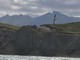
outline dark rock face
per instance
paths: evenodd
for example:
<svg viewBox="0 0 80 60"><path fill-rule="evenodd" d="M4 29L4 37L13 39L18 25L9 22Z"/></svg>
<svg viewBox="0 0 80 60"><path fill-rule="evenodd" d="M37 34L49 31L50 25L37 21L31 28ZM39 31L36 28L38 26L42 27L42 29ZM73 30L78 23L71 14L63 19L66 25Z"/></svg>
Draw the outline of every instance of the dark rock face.
<svg viewBox="0 0 80 60"><path fill-rule="evenodd" d="M31 54L31 51L35 49L38 45L40 43L40 39L41 39L37 31L34 29L30 30L32 29L29 27L24 27L26 26L23 27L18 31L17 32L14 39L12 44L14 45L16 50L16 54L20 54L25 55Z"/></svg>
<svg viewBox="0 0 80 60"><path fill-rule="evenodd" d="M10 42L13 38L15 31L6 30L2 29L0 29L0 54L10 54L11 55L15 53L15 49L14 48Z"/></svg>
<svg viewBox="0 0 80 60"><path fill-rule="evenodd" d="M80 35L76 34L60 33L57 32L57 33L51 31L47 31L43 30L40 29L35 26L31 26L27 25L29 26L24 26L17 31L13 31L5 30L0 29L0 54L16 55L29 55L44 56L63 56L76 57L80 57Z"/></svg>
<svg viewBox="0 0 80 60"><path fill-rule="evenodd" d="M47 32L41 31L37 28L34 28L29 26L25 26L23 27L19 30L17 31L13 40L13 43L12 43L15 48L15 52L16 50L15 54L20 55L31 55L46 56L69 56L80 57L80 36L75 34L71 34L61 33Z"/></svg>

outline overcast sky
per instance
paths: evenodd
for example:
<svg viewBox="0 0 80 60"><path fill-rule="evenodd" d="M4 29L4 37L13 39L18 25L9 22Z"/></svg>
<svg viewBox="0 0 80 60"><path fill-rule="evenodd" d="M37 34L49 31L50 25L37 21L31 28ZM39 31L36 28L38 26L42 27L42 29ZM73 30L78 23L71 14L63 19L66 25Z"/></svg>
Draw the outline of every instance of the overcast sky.
<svg viewBox="0 0 80 60"><path fill-rule="evenodd" d="M58 11L69 16L80 16L80 0L0 0L0 16L6 15L7 14L11 15L18 14L27 14L31 16L36 16L41 15L45 13L54 11Z"/></svg>

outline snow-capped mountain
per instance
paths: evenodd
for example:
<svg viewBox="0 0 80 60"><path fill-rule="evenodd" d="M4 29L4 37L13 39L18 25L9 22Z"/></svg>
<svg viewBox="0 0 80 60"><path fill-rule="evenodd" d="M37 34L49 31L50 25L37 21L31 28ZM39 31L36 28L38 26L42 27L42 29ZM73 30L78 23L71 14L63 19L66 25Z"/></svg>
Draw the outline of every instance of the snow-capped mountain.
<svg viewBox="0 0 80 60"><path fill-rule="evenodd" d="M21 26L26 25L36 25L49 24L53 24L54 16L56 13L56 19L55 23L57 24L61 24L75 22L80 22L80 18L75 17L77 18L73 17L69 17L59 12L55 11L51 12L53 13L49 12L43 15L39 16L35 18L33 18L27 15L15 15L11 16L7 15L0 18L0 23L8 23L9 24Z"/></svg>
<svg viewBox="0 0 80 60"><path fill-rule="evenodd" d="M33 19L35 20L31 23L35 25L48 24L52 24L54 19L54 15L56 14L56 19L55 23L57 24L61 24L74 22L80 22L79 18L80 20L80 18L70 17L67 16L59 12L55 11L54 10L51 14L50 12L36 18Z"/></svg>

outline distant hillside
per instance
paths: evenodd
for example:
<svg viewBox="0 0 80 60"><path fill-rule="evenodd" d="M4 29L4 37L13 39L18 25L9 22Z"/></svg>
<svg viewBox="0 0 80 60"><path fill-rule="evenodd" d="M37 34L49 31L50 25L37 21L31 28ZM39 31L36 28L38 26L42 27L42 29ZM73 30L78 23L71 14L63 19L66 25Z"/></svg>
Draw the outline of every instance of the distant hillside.
<svg viewBox="0 0 80 60"><path fill-rule="evenodd" d="M40 26L45 26L49 28L54 32L58 32L67 33L80 33L80 22L72 22L74 23L61 24L44 24ZM0 23L0 28L6 28L10 30L19 30L21 26L17 26L3 23Z"/></svg>
<svg viewBox="0 0 80 60"><path fill-rule="evenodd" d="M72 22L74 23L61 24L44 24L40 26L45 26L51 29L52 31L53 29L53 32L62 32L66 33L64 32L69 33L80 33L80 22ZM10 30L17 30L22 26L9 25L11 24L0 23L0 28L4 27L2 28L8 28ZM54 30L55 30L56 31L54 31Z"/></svg>
<svg viewBox="0 0 80 60"><path fill-rule="evenodd" d="M16 26L8 24L2 23L0 23L0 29L4 29L11 30L17 30L21 27L20 26Z"/></svg>
<svg viewBox="0 0 80 60"><path fill-rule="evenodd" d="M62 24L54 24L56 25L52 24L45 24L42 26L46 26L50 28L51 29L55 29L56 27L57 31L55 32L61 32L74 33L80 33L80 22L76 22L72 23Z"/></svg>

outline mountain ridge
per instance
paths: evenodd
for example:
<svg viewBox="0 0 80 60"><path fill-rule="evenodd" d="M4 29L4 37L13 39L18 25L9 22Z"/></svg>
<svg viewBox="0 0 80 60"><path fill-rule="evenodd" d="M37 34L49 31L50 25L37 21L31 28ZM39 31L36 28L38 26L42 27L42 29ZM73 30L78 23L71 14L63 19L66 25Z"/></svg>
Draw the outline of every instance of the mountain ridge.
<svg viewBox="0 0 80 60"><path fill-rule="evenodd" d="M1 23L5 23L19 26L28 25L37 25L38 26L44 24L53 24L54 15L56 14L56 19L55 23L58 24L62 24L74 22L80 22L80 18L78 17L79 18L75 17L70 17L64 14L57 11L53 11L52 13L50 12L44 14L40 16L33 18L31 16L27 15L14 15L12 16L6 15L2 17L0 17L0 21Z"/></svg>

